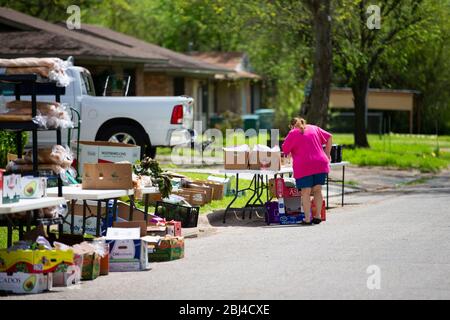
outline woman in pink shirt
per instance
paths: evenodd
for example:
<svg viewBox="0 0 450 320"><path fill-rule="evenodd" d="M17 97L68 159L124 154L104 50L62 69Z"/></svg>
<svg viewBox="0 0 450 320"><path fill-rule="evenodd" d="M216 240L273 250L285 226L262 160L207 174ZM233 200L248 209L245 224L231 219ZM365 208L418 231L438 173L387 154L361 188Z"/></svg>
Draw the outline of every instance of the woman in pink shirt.
<svg viewBox="0 0 450 320"><path fill-rule="evenodd" d="M327 175L330 169L329 164L331 159L332 135L319 127L312 125L307 125L305 120L301 118L294 118L291 122L290 128L291 130L287 136L282 146L283 152L285 155L291 154L293 159L293 170L297 188L301 190L302 201L305 214L305 218L303 224L309 225L321 223L320 213L322 208L323 195L322 197L322 187L325 183ZM311 210L311 199L310 201L311 192L313 193L316 209L316 215L311 222L309 211ZM325 152L322 145L326 145Z"/></svg>

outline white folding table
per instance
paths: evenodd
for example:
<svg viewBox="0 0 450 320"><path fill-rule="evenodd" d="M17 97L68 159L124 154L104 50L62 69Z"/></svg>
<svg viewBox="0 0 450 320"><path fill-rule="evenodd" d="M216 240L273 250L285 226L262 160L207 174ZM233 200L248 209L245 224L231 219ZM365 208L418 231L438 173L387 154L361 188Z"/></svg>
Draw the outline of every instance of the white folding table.
<svg viewBox="0 0 450 320"><path fill-rule="evenodd" d="M63 196L65 200L71 202L70 215L71 213L71 232L73 235L74 229L74 214L75 204L77 200L83 200L83 225L82 229L83 235L85 231L86 215L87 205L86 200L97 201L97 224L96 235L97 237L101 235L101 203L104 202L108 203L110 199L113 200L113 205L114 219L117 219L116 215L117 199L121 197L128 196L133 200L134 191L133 189L127 190L122 189L106 190L82 189L80 184L73 186L63 186ZM58 192L57 188L50 188L46 190L49 196L56 195ZM106 225L108 225L109 216L107 212L108 208L106 204ZM132 215L132 206L130 206L130 215Z"/></svg>
<svg viewBox="0 0 450 320"><path fill-rule="evenodd" d="M261 198L265 188L267 201L270 201L269 194L268 178L272 177L276 178L278 175L282 177L286 174L292 177L293 171L291 166L287 167L283 167L279 170L276 171L263 169L259 170L221 170L220 173L227 175L236 175L236 187L234 197L225 210L223 218L223 223L226 223L226 216L229 210L243 210L243 219L245 219L245 211L256 206L258 202L263 205ZM233 203L235 202L240 192L247 191L247 189L254 192L243 208L232 208ZM342 185L341 199L341 205L344 206L344 194L345 172L345 167L351 163L345 161L337 163L330 163L330 169L342 167L342 180L340 181ZM239 176L244 174L252 175L253 177L249 186L244 189L239 189ZM327 174L326 185L326 207L329 208L329 177ZM250 210L249 218L251 218L252 211ZM265 182L263 181L265 176Z"/></svg>
<svg viewBox="0 0 450 320"><path fill-rule="evenodd" d="M12 231L13 225L8 215L21 212L26 212L60 205L65 203L65 199L61 197L42 197L44 198L32 199L20 199L19 202L0 205L0 215L5 215L8 222L8 226L7 245L9 248L12 244ZM27 225L27 230L28 232L31 226ZM22 227L21 228L19 231L21 231Z"/></svg>

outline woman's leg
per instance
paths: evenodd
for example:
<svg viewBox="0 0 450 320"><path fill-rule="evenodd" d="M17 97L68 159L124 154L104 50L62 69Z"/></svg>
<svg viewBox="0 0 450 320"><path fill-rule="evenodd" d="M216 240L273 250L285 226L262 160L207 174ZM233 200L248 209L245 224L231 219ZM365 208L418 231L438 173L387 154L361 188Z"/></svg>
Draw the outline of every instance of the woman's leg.
<svg viewBox="0 0 450 320"><path fill-rule="evenodd" d="M311 208L311 198L310 200L311 192L311 188L302 188L301 191L302 202L305 215L305 219L304 219L307 223L311 222L310 216Z"/></svg>
<svg viewBox="0 0 450 320"><path fill-rule="evenodd" d="M316 214L314 217L314 218L321 219L321 213L323 200L322 189L321 185L315 185L312 189L316 210Z"/></svg>

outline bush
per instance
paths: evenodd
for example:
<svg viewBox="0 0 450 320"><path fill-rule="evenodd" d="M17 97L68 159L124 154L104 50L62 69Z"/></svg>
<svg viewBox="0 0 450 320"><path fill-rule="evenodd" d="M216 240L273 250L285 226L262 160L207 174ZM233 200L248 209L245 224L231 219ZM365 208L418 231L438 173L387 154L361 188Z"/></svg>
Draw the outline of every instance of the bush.
<svg viewBox="0 0 450 320"><path fill-rule="evenodd" d="M10 153L17 154L16 133L7 131L0 130L0 167L2 168L6 167L7 163L7 157L8 153ZM22 141L23 145L26 145L28 139L28 135L26 133L22 133Z"/></svg>

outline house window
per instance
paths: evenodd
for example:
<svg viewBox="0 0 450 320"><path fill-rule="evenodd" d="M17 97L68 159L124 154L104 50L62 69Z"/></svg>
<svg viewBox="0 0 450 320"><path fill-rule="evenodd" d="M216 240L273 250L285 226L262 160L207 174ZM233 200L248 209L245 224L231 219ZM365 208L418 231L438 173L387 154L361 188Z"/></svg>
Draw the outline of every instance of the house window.
<svg viewBox="0 0 450 320"><path fill-rule="evenodd" d="M175 96L185 95L185 78L183 77L176 77L173 79L173 83L174 89L173 91Z"/></svg>

